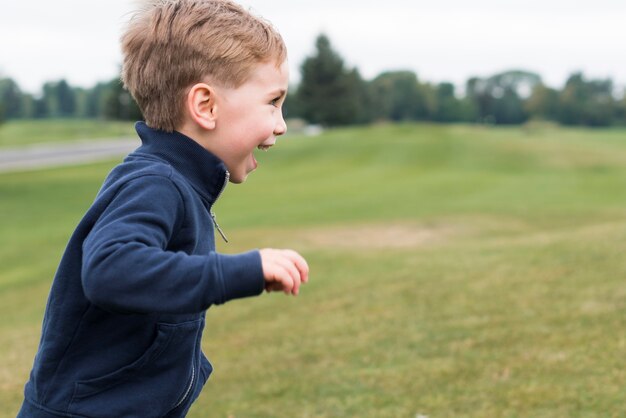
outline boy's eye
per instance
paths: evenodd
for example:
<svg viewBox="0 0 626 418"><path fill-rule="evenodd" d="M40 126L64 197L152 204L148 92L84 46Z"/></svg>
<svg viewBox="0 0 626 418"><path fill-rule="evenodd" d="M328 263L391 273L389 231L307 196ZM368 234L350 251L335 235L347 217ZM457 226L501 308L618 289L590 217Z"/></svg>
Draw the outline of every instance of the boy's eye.
<svg viewBox="0 0 626 418"><path fill-rule="evenodd" d="M280 99L280 97L276 97L278 98L274 98L270 103L272 106L277 107L278 107L278 103Z"/></svg>

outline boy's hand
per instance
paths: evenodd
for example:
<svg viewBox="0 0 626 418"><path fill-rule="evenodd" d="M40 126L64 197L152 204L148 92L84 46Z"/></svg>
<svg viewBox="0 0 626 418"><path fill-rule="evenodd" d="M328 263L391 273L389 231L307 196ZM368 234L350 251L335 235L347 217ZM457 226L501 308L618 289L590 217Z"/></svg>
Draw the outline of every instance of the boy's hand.
<svg viewBox="0 0 626 418"><path fill-rule="evenodd" d="M287 294L298 295L300 284L308 281L309 268L307 263L303 257L293 250L282 250L265 248L260 250L263 272L265 280L265 290L269 292L272 291L283 291Z"/></svg>

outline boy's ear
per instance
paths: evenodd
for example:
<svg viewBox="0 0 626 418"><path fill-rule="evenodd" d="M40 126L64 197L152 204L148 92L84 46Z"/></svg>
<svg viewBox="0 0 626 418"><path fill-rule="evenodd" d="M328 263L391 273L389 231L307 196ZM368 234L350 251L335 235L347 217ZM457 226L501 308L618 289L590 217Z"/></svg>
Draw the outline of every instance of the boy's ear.
<svg viewBox="0 0 626 418"><path fill-rule="evenodd" d="M186 107L192 120L206 130L213 130L216 125L217 108L216 103L216 92L210 85L203 83L199 83L192 86L187 95Z"/></svg>

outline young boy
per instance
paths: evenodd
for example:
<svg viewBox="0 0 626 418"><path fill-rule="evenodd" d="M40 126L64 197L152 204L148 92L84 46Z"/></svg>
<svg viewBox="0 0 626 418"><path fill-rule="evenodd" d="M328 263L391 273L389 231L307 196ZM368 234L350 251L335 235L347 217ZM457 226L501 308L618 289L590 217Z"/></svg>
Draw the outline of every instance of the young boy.
<svg viewBox="0 0 626 418"><path fill-rule="evenodd" d="M298 294L300 284L308 280L308 265L295 251L264 249L233 255L216 254L213 227L220 231L211 208L228 182L241 183L258 166L252 152L257 148L268 149L286 129L281 110L289 82L285 46L279 34L268 24L229 0L155 0L134 16L121 40L124 54L123 81L140 106L146 121L135 126L143 144L110 173L94 202L72 236L55 277L47 305L39 348L18 417L88 417L92 418L155 417L184 417L213 369L200 350L205 312L211 305L260 294L264 290Z"/></svg>

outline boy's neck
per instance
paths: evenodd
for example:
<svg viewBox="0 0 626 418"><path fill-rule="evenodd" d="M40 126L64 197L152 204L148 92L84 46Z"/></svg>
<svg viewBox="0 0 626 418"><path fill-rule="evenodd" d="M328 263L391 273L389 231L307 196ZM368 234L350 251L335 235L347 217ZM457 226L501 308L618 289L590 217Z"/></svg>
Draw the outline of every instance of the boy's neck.
<svg viewBox="0 0 626 418"><path fill-rule="evenodd" d="M176 130L196 142L205 149L213 154L217 155L211 144L215 143L212 140L212 132L203 129L196 124L187 120L186 122L177 127Z"/></svg>

